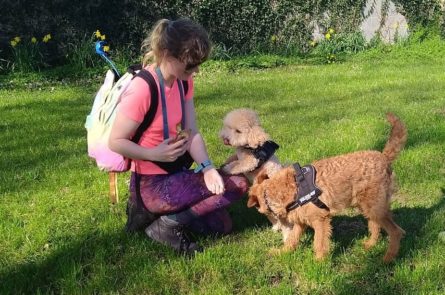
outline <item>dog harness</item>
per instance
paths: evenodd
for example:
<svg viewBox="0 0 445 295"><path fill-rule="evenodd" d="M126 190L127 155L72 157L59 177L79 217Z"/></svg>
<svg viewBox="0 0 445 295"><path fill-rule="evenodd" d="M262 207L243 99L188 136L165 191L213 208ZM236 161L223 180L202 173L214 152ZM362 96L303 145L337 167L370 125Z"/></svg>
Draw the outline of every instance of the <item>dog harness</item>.
<svg viewBox="0 0 445 295"><path fill-rule="evenodd" d="M316 173L316 169L312 165L308 165L301 168L299 164L295 163L293 166L296 172L295 180L298 184L298 190L294 197L296 197L294 201L286 206L287 213L288 212L300 206L302 206L309 202L311 202L318 207L325 210L330 211L326 204L321 201L318 197L320 196L322 192L315 184Z"/></svg>
<svg viewBox="0 0 445 295"><path fill-rule="evenodd" d="M259 160L259 161L257 165L252 171L262 166L265 162L269 160L271 156L272 156L279 147L279 145L272 141L266 141L264 144L254 149L253 148L245 147L250 150L251 150L255 158Z"/></svg>

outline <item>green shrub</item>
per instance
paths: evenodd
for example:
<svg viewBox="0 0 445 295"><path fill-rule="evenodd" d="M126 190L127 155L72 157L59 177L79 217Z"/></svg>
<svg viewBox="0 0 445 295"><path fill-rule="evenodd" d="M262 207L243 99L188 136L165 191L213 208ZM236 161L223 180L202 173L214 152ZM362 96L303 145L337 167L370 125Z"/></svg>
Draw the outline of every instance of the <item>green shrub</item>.
<svg viewBox="0 0 445 295"><path fill-rule="evenodd" d="M311 44L314 48L311 52L311 56L321 57L321 59L328 63L331 63L337 61L339 56L346 54L353 54L365 50L368 46L364 37L360 32L348 33L342 33L336 34L333 29L330 29L324 34L325 38L318 42L312 40Z"/></svg>
<svg viewBox="0 0 445 295"><path fill-rule="evenodd" d="M95 52L95 41L100 39L105 41L105 35L101 35L100 31L98 29L96 32L90 35L84 35L80 41L76 41L70 42L66 44L66 50L67 52L66 57L69 64L75 67L80 71L85 69L94 67L98 65L100 60ZM109 47L107 47L106 51L109 51Z"/></svg>
<svg viewBox="0 0 445 295"><path fill-rule="evenodd" d="M223 44L214 44L213 47L210 58L214 60L230 60L234 55L231 49L232 48L228 48Z"/></svg>

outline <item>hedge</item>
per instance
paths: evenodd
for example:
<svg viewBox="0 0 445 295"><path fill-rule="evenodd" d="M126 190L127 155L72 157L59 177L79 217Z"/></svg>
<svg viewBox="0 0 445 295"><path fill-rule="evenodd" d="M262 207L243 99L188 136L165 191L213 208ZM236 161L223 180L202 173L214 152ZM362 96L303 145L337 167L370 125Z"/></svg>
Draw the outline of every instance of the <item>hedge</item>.
<svg viewBox="0 0 445 295"><path fill-rule="evenodd" d="M68 44L78 42L98 29L106 35L112 46L129 48L134 54L139 54L139 45L155 21L161 18L169 18L188 17L199 22L209 31L212 41L224 50L237 54L251 53L256 51L267 52L304 53L307 49L315 21L325 29L332 27L338 32L356 32L364 16L363 13L367 0L179 0L92 0L88 1L64 0L41 1L29 0L2 0L0 8L3 14L0 25L0 59L10 59L10 40L16 36L26 39L33 37L41 38L50 32L54 45L51 49L52 63L63 62ZM441 13L439 0L394 0L395 5L408 19L411 28L419 24L425 26L438 25ZM382 0L388 4L390 0Z"/></svg>

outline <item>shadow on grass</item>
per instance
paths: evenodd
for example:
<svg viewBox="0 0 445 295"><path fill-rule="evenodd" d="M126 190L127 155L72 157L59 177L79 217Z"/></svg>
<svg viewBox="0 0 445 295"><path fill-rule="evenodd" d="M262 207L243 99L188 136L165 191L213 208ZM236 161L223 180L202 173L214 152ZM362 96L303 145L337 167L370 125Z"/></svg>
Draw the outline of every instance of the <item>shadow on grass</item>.
<svg viewBox="0 0 445 295"><path fill-rule="evenodd" d="M386 234L383 235L384 243L383 251L376 251L372 249L365 254L367 262L365 267L360 267L358 271L353 271L348 273L336 282L336 294L375 294L376 290L385 290L385 294L412 294L416 289L415 282L411 281L409 275L398 276L398 279L393 278L397 268L404 264L411 271L415 271L415 264L413 259L418 260L416 253L423 252L437 239L437 232L429 227L434 226L429 224L432 214L445 210L445 199L443 196L438 203L430 208L416 207L418 208L400 208L393 210L395 220L406 232L406 236L402 239L399 255L393 263L385 264L382 261L388 243ZM349 249L356 239L360 239L367 235L366 231L360 230L359 235L352 236L343 234L338 235L333 239L339 242L334 251L334 257L342 252L347 254ZM433 278L438 277L437 272L434 268L428 268L421 274L427 278ZM348 222L353 222L358 220L363 221L359 216L352 218L348 218ZM440 287L439 281L438 288L445 288L445 284Z"/></svg>
<svg viewBox="0 0 445 295"><path fill-rule="evenodd" d="M401 242L401 248L397 259L402 259L407 258L410 251L413 251L409 247L410 245L421 244L420 235L426 230L425 227L431 215L436 211L445 209L445 198L441 198L441 200L434 206L430 208L421 207L409 208L398 208L392 210L394 221L407 232ZM348 251L357 241L368 237L368 233L367 220L360 214L354 217L340 216L334 217L332 224L333 228L333 241L337 242L333 251L334 257ZM387 237L386 233L382 228L380 240L385 240L385 252L387 245ZM381 259L383 259L384 251L381 255ZM427 246L427 243L422 246Z"/></svg>
<svg viewBox="0 0 445 295"><path fill-rule="evenodd" d="M35 293L106 293L125 292L128 287L134 286L135 280L141 279L140 275L151 273L150 278L142 282L145 292L155 293L166 288L168 277L162 277L157 271L173 261L187 259L178 256L165 247L148 241L143 234L128 236L124 231L117 231L106 234L97 230L91 230L86 236L77 238L72 243L68 242L42 259L31 260L27 263L13 266L0 273L0 294ZM369 258L366 266L335 279L337 294L371 294L376 290L388 289L388 294L402 294L402 285L386 280L393 276L395 266L405 263L409 264L415 252L426 249L431 241L428 237L429 229L427 225L432 214L439 210L445 210L445 199L443 198L432 208L400 208L393 210L395 220L408 233L402 241L400 255L393 264L385 265L381 261L384 253L380 251L371 251L365 255ZM368 233L362 216L348 217L340 216L333 219L333 240L336 245L333 250L333 262L342 255L347 255L350 248ZM235 232L242 232L253 227L260 228L270 226L267 220L252 209L246 208L244 202L238 202L231 210L235 225ZM301 245L305 247L312 247L312 236L310 245ZM308 235L313 235L312 231L308 231Z"/></svg>
<svg viewBox="0 0 445 295"><path fill-rule="evenodd" d="M240 200L233 204L228 210L232 217L233 221L233 227L234 231L243 233L241 232L247 231L254 228L267 228L271 226L271 224L265 216L261 214L254 208L247 208L247 195Z"/></svg>
<svg viewBox="0 0 445 295"><path fill-rule="evenodd" d="M86 236L77 238L72 243L68 243L53 251L45 258L31 259L26 263L14 266L0 274L0 294L31 294L40 293L45 294L82 293L91 294L124 292L126 286L132 286L136 277L143 273L156 273L166 261L172 261L186 258L178 256L170 250L161 245L156 245L150 241L142 234L128 235L123 231L119 231L106 234L92 231ZM165 280L154 275L144 281L145 291L152 295L162 289ZM72 239L72 235L66 239Z"/></svg>
<svg viewBox="0 0 445 295"><path fill-rule="evenodd" d="M378 244L368 251L356 251L362 247L362 243L368 236L367 220L360 214L353 216L335 216L332 221L333 231L332 238L333 246L331 250L333 267L339 269L339 275L332 278L336 294L375 294L376 290L385 290L385 294L407 294L416 290L415 284L410 279L410 274L397 276L404 281L400 281L394 277L396 272L400 272L400 268L407 268L411 271L415 272L415 262L422 258L417 254L427 252L431 245L436 241L438 232L445 229L438 227L435 218L445 212L445 189L442 187L442 195L438 197L434 206L428 208L422 207L410 208L406 207L396 208L392 210L395 222L407 232L401 243L400 251L395 261L389 264L383 263L383 258L388 246L388 236L383 230ZM244 207L240 206L236 208L235 220L238 224L238 230L243 231L253 227L270 228L270 223L264 218L258 217L256 212L252 212ZM299 247L308 248L312 251L313 243L313 230L309 228L306 232ZM422 276L431 277L433 282L439 275L440 271L432 267L423 270ZM445 288L444 284L439 283L437 288ZM351 270L345 271L349 266Z"/></svg>
<svg viewBox="0 0 445 295"><path fill-rule="evenodd" d="M394 221L407 232L401 243L401 249L398 260L406 257L412 249L407 248L409 245L420 244L422 240L418 238L425 230L425 226L428 221L430 216L436 211L445 209L445 189L441 188L443 196L437 204L429 208L422 207L408 208L397 208L392 210ZM351 217L343 215L334 216L332 220L332 227L333 229L332 240L336 245L333 250L334 257L346 252L359 240L361 240L368 236L367 220L359 213ZM255 208L246 208L246 199L242 199L229 208L231 214L234 222L234 230L237 232L243 232L253 228L262 228L267 229L271 227L271 224L264 215L257 212ZM309 227L305 234L311 235L311 248L313 239L313 232ZM387 244L387 238L386 233L382 230L381 240L383 239ZM384 253L381 253L382 260ZM423 246L427 246L428 242L427 243Z"/></svg>

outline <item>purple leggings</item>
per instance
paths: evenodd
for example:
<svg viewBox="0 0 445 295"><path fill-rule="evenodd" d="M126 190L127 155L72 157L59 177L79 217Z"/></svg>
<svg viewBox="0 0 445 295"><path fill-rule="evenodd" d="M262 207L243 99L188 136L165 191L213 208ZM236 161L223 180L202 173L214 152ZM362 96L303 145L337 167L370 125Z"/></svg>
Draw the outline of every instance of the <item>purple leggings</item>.
<svg viewBox="0 0 445 295"><path fill-rule="evenodd" d="M205 234L212 233L219 233L224 234L230 232L232 227L232 222L228 212L224 209L242 197L247 192L249 184L246 178L240 175L234 176L222 175L225 187L225 193L218 195L213 195L206 187L202 173L195 174L192 170L185 171L172 174L158 175L140 175L140 189L142 199L147 209L153 213L161 215L176 213L189 209L196 218L188 225L192 230ZM132 201L136 201L135 183L136 179L136 175L133 171L131 175L130 186L130 192Z"/></svg>

